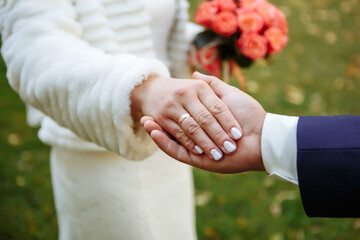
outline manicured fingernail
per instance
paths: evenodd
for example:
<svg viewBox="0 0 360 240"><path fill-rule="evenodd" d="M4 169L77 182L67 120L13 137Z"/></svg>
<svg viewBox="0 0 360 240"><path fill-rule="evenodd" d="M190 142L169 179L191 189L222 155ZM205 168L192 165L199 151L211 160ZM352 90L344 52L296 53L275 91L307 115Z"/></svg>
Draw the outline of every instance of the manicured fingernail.
<svg viewBox="0 0 360 240"><path fill-rule="evenodd" d="M241 132L238 128L234 127L230 130L232 137L233 135L233 138L237 140L241 138L242 137L242 133Z"/></svg>
<svg viewBox="0 0 360 240"><path fill-rule="evenodd" d="M210 152L211 155L215 161L219 161L222 157L222 153L220 152L216 149L212 149Z"/></svg>
<svg viewBox="0 0 360 240"><path fill-rule="evenodd" d="M198 146L196 144L194 148L195 150L198 154L203 154L203 150Z"/></svg>
<svg viewBox="0 0 360 240"><path fill-rule="evenodd" d="M230 153L235 151L236 150L236 146L231 142L229 141L225 141L224 144L224 148Z"/></svg>

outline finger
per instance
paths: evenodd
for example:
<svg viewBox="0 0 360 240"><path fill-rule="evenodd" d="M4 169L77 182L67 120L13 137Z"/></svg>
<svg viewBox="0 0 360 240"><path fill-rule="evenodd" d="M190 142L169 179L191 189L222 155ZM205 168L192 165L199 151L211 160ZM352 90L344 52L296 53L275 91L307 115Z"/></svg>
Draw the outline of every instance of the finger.
<svg viewBox="0 0 360 240"><path fill-rule="evenodd" d="M175 138L180 143L186 148L190 151L196 154L202 154L203 152L202 148L191 139L179 125L175 122L171 120L165 120L162 124L164 130Z"/></svg>
<svg viewBox="0 0 360 240"><path fill-rule="evenodd" d="M217 119L222 126L233 139L237 140L241 138L242 134L242 130L240 125L230 111L226 105L221 102L219 102L220 98L214 98L214 96L206 92L202 91L202 100L204 100L204 104L207 106L210 111ZM227 92L231 86L225 83L219 79L215 77L202 74L198 72L193 73L193 78L202 80L208 83L214 92L220 97L224 96Z"/></svg>
<svg viewBox="0 0 360 240"><path fill-rule="evenodd" d="M174 137L170 135L165 131L162 128L162 127L153 120L151 119L150 119L145 122L144 123L144 128L149 135L150 135L152 131L157 130L162 132L167 135L170 139L177 141Z"/></svg>
<svg viewBox="0 0 360 240"><path fill-rule="evenodd" d="M235 127L237 130L239 125L234 118L227 117L231 120L224 119L225 122L222 124L227 127L228 131L225 131L214 115L212 114L204 104L197 99L196 100L188 98L183 100L184 102L184 106L188 112L192 115L201 128L218 147L225 153L233 153L236 149L236 145L232 138L231 129L234 128L232 131L235 133ZM209 144L209 140L201 143L199 142L201 139L205 139L203 135L201 137L197 137L193 132L197 130L194 125L182 127L183 129L190 128L188 131L184 131L206 152ZM206 84L207 88L207 94L212 95L219 103L223 103ZM228 109L224 103L222 107L229 111L225 116L232 116L231 112ZM239 139L239 136L234 134L235 135L234 139ZM200 94L204 90L199 90ZM241 132L239 130L237 133ZM221 117L220 120L223 120ZM188 134L192 134L191 136Z"/></svg>
<svg viewBox="0 0 360 240"><path fill-rule="evenodd" d="M205 169L205 162L211 160L207 158L206 159L206 155L195 155L193 154L189 151L182 145L170 139L167 135L160 131L156 130L154 130L150 135L153 140L158 147L167 154L171 157L179 161L192 166L197 167L204 169Z"/></svg>
<svg viewBox="0 0 360 240"><path fill-rule="evenodd" d="M151 119L149 119L143 123L144 128L149 135L150 135L152 131L157 130L163 132L164 132L160 125L156 123L156 122Z"/></svg>
<svg viewBox="0 0 360 240"><path fill-rule="evenodd" d="M143 126L144 124L147 120L152 120L153 121L155 120L151 117L149 116L145 116L141 118L140 122Z"/></svg>
<svg viewBox="0 0 360 240"><path fill-rule="evenodd" d="M169 138L167 135L160 131L156 130L153 130L150 135L153 140L158 146L160 149L170 156L180 161L185 162L189 159L188 152L188 150L182 145L177 143Z"/></svg>
<svg viewBox="0 0 360 240"><path fill-rule="evenodd" d="M187 117L181 124L181 128L183 129L187 136L188 136L204 151L206 155L213 159L213 160L218 161L223 157L222 151L218 147L213 141L200 126L195 120L193 117Z"/></svg>
<svg viewBox="0 0 360 240"><path fill-rule="evenodd" d="M204 89L199 92L199 98L202 103L215 118L217 121L225 131L227 135L231 136L235 140L239 140L242 136L242 129L240 125L236 119L233 115L231 111L227 106L217 95L213 94L209 94L209 90ZM203 117L202 120L204 125L209 124L205 122L207 119ZM219 132L214 136L220 136L225 137L222 135L217 135L223 133ZM214 130L212 134L215 134Z"/></svg>
<svg viewBox="0 0 360 240"><path fill-rule="evenodd" d="M178 119L178 126L183 130L181 133L177 132L178 136L172 133L175 130L166 130L182 143L185 141L179 140L179 137L186 137L182 135L184 132L187 138L192 140L195 144L194 149L199 153L205 152L205 154L216 161L220 160L223 156L222 151L226 151L226 149L220 145L219 148L216 144L200 126L185 110L181 111L174 109L169 109L169 116L175 116L173 120ZM196 100L190 100L187 104L193 106L197 101L197 106L202 107L205 112L206 108L200 103L198 99ZM190 150L192 148L185 145L186 148ZM218 129L222 129L220 125L218 125ZM230 141L232 141L230 137L226 137ZM224 131L224 135L227 135ZM214 119L215 123L217 121ZM177 128L176 131L179 131Z"/></svg>
<svg viewBox="0 0 360 240"><path fill-rule="evenodd" d="M193 78L196 79L204 81L209 84L209 85L218 96L221 97L225 95L229 90L230 85L229 85L217 78L213 76L206 75L198 72L194 72L193 74Z"/></svg>

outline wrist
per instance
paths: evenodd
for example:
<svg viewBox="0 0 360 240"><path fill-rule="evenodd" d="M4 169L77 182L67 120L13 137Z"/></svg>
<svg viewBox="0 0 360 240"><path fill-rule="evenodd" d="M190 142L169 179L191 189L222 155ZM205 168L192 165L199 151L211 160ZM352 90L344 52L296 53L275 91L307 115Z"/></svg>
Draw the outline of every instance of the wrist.
<svg viewBox="0 0 360 240"><path fill-rule="evenodd" d="M267 113L263 110L262 111L259 120L256 130L257 140L257 146L259 146L258 150L254 159L255 159L254 164L254 168L252 168L256 171L264 171L266 170L264 164L262 154L262 146L261 148L262 140L262 135L265 119Z"/></svg>
<svg viewBox="0 0 360 240"><path fill-rule="evenodd" d="M149 89L149 85L153 80L156 77L150 76L149 75L148 79L145 79L141 84L136 86L132 91L130 95L131 105L130 107L131 111L131 115L133 119L134 123L134 126L139 123L140 119L146 114L144 110L144 104L146 101L146 96L148 95L147 93Z"/></svg>

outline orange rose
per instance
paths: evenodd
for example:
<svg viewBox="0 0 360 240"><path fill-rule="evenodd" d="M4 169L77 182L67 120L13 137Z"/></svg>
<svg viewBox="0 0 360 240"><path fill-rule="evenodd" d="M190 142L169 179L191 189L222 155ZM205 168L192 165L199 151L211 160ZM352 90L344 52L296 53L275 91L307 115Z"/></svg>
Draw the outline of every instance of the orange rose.
<svg viewBox="0 0 360 240"><path fill-rule="evenodd" d="M286 34L288 34L288 26L285 15L284 15L282 11L278 10L277 9L275 16L274 21L272 26L280 29Z"/></svg>
<svg viewBox="0 0 360 240"><path fill-rule="evenodd" d="M264 2L258 6L257 10L262 17L263 18L265 27L269 27L270 26L274 23L276 12L278 11L276 7L273 5L267 2Z"/></svg>
<svg viewBox="0 0 360 240"><path fill-rule="evenodd" d="M244 32L260 32L262 29L264 25L264 22L262 17L256 12L252 10L242 9L241 9L237 11L237 13L238 25L241 31Z"/></svg>
<svg viewBox="0 0 360 240"><path fill-rule="evenodd" d="M221 11L235 11L237 9L237 5L234 0L216 0L219 7Z"/></svg>
<svg viewBox="0 0 360 240"><path fill-rule="evenodd" d="M255 61L256 60L260 58L264 58L267 52L267 41L264 37L257 33L242 33L240 38L237 43L237 45L240 49L243 55Z"/></svg>
<svg viewBox="0 0 360 240"><path fill-rule="evenodd" d="M219 8L216 2L204 2L199 5L195 17L196 24L197 23L206 27L210 28L216 15L219 10Z"/></svg>
<svg viewBox="0 0 360 240"><path fill-rule="evenodd" d="M271 27L273 28L270 28L264 32L264 35L268 42L269 49L269 53L276 53L282 51L289 39L287 35L280 29L275 27Z"/></svg>
<svg viewBox="0 0 360 240"><path fill-rule="evenodd" d="M205 71L210 74L220 78L221 72L221 59L218 53L218 47L216 46L214 47L205 47L197 51L197 60Z"/></svg>
<svg viewBox="0 0 360 240"><path fill-rule="evenodd" d="M233 12L225 11L218 14L217 14L213 22L213 26L212 27L215 32L219 34L224 36L229 37L234 34L237 30L238 26L237 25L237 20L236 16Z"/></svg>
<svg viewBox="0 0 360 240"><path fill-rule="evenodd" d="M239 3L240 7L242 8L251 9L255 9L264 2L266 1L264 0L240 0Z"/></svg>
<svg viewBox="0 0 360 240"><path fill-rule="evenodd" d="M286 34L288 34L288 27L286 19L283 13L279 10L273 5L267 2L264 2L264 3L260 5L257 9L257 10L264 20L264 23L265 27L276 27L280 29Z"/></svg>

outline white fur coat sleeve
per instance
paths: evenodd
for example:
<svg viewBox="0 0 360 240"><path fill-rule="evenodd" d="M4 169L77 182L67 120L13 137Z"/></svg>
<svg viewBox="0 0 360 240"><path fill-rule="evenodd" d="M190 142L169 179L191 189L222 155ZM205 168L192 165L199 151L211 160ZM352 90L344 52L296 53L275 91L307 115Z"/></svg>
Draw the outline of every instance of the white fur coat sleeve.
<svg viewBox="0 0 360 240"><path fill-rule="evenodd" d="M130 115L130 94L133 88L140 83L150 75L169 76L168 70L165 65L158 60L138 57L130 54L121 54L111 55L92 47L86 42L81 39L81 29L75 19L75 13L70 3L66 0L6 0L0 8L0 24L3 43L2 48L2 55L8 68L7 77L13 89L18 92L23 101L40 110L60 125L69 129L83 139L91 142L130 159L138 159L147 157L154 149L145 133L134 134L132 119Z"/></svg>

